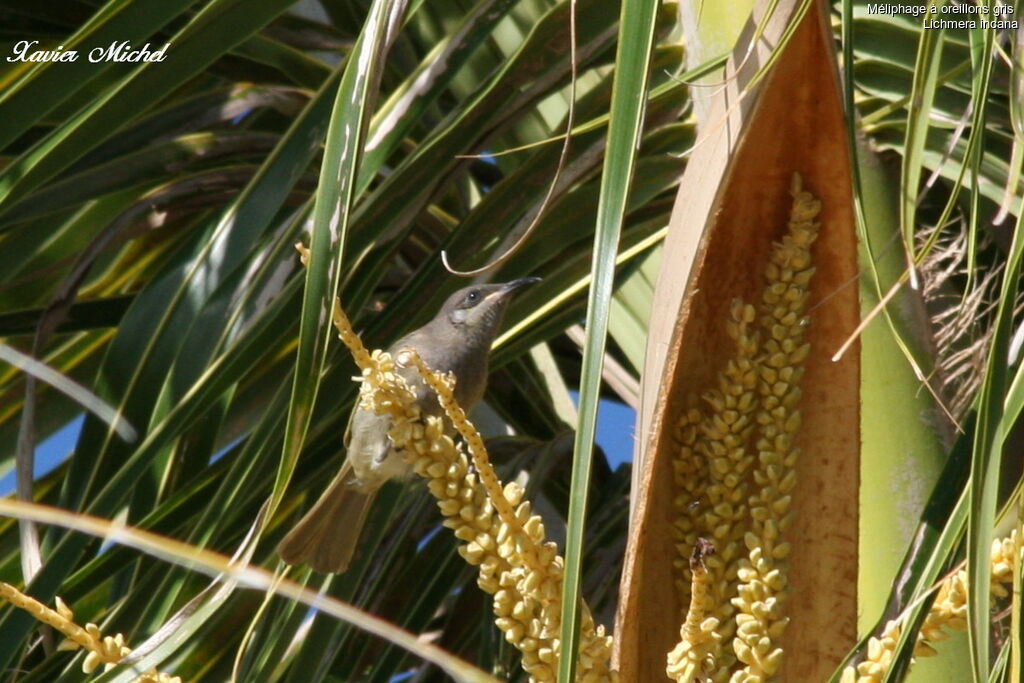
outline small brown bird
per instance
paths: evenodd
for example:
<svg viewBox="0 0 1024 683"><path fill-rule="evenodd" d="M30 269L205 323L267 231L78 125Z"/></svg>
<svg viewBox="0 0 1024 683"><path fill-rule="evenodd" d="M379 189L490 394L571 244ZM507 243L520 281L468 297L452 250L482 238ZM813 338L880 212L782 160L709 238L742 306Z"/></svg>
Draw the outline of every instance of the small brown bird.
<svg viewBox="0 0 1024 683"><path fill-rule="evenodd" d="M358 407L353 407L345 437L346 459L340 471L316 503L278 545L278 552L284 561L295 566L305 561L316 571L341 573L348 567L368 511L379 488L388 480L407 476L411 471L401 454L394 452L389 436L390 418ZM394 343L388 350L393 356L404 349L413 348L430 368L441 373L452 372L456 379L454 394L460 405L468 412L481 400L486 385L490 347L500 328L504 313L513 294L522 287L537 282L540 278L528 277L501 284L472 285L452 294L433 320ZM425 385L415 368L400 368L399 372L416 392L418 405L424 415L439 415L442 411L435 393Z"/></svg>

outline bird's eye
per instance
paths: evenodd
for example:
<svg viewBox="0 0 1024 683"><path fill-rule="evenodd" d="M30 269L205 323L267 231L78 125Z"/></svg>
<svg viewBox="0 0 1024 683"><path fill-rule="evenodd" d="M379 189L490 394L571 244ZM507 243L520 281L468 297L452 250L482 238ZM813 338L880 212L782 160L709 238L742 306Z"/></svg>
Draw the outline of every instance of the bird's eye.
<svg viewBox="0 0 1024 683"><path fill-rule="evenodd" d="M473 290L466 295L465 302L471 304L476 303L480 298L480 294L478 290Z"/></svg>

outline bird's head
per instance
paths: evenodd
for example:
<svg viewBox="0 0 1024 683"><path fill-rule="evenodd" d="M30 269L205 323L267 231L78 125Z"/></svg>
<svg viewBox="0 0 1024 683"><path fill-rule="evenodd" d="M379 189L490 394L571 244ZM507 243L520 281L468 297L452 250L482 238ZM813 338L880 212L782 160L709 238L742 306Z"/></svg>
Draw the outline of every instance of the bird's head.
<svg viewBox="0 0 1024 683"><path fill-rule="evenodd" d="M450 296L442 308L444 318L464 336L474 338L489 344L497 334L506 308L513 295L522 288L539 281L539 277L527 277L504 283L471 285L457 291Z"/></svg>

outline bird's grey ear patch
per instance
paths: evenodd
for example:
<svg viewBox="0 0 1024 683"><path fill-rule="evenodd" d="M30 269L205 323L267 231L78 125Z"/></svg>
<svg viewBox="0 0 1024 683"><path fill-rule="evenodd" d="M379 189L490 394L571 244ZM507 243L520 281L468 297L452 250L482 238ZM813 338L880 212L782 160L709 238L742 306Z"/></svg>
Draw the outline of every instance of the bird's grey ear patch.
<svg viewBox="0 0 1024 683"><path fill-rule="evenodd" d="M468 313L468 309L464 308L458 308L451 312L450 318L453 324L461 324L465 322Z"/></svg>

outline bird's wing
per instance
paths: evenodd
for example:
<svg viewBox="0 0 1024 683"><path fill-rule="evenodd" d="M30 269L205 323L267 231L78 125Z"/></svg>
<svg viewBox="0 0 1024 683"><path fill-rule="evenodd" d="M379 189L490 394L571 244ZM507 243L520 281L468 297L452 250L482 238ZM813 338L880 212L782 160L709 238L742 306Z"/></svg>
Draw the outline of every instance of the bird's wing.
<svg viewBox="0 0 1024 683"><path fill-rule="evenodd" d="M351 452L351 446L354 432L353 428L357 415L361 412L365 412L369 415L373 415L372 411L365 411L359 406L357 397L357 401L350 412L343 438L343 445L347 454ZM391 442L389 437L385 439L383 451L379 454L374 456L378 459L383 459L390 447Z"/></svg>
<svg viewBox="0 0 1024 683"><path fill-rule="evenodd" d="M349 414L349 416L343 437L343 445L347 453L349 451L352 435L352 428L354 417L357 411L360 410L359 403L359 398L357 394L356 400Z"/></svg>

